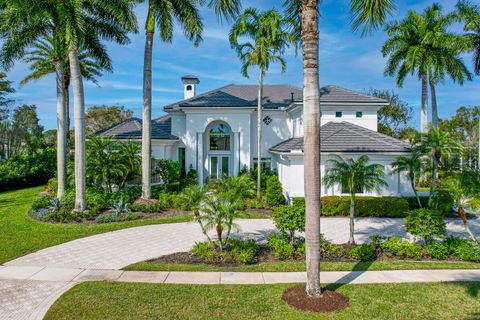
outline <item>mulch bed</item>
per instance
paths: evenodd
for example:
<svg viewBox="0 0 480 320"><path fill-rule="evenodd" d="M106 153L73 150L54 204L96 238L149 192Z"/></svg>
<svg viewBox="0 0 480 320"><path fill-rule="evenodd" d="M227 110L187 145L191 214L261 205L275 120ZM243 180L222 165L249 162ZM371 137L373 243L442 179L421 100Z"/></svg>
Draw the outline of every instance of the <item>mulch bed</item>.
<svg viewBox="0 0 480 320"><path fill-rule="evenodd" d="M317 298L308 296L305 289L305 285L300 285L288 289L283 293L282 298L287 304L302 311L317 312L331 312L340 311L348 307L349 303L349 299L341 293L324 289L321 296Z"/></svg>

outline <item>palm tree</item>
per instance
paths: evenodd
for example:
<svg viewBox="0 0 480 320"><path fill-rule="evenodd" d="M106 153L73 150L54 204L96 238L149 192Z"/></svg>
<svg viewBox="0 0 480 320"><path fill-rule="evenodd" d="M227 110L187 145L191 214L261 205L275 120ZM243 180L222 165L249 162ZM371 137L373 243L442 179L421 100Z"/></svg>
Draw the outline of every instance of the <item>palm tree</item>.
<svg viewBox="0 0 480 320"><path fill-rule="evenodd" d="M470 80L471 75L458 55L468 47L467 41L446 29L455 21L455 14L443 15L441 5L434 4L421 14L413 11L409 11L406 18L400 22L396 21L390 24L387 29L388 39L383 45L382 52L384 56L389 56L385 70L385 74L389 76L396 76L397 86L402 87L407 74L415 75L416 73L422 84L421 109L421 130L424 134L428 129L428 85L430 86L432 103L432 122L436 128L438 124L438 118L435 85L444 80L446 74L453 80L463 84L465 79Z"/></svg>
<svg viewBox="0 0 480 320"><path fill-rule="evenodd" d="M310 297L320 297L322 293L320 282L320 189L321 174L320 169L320 103L318 59L319 31L318 27L319 7L319 0L285 0L286 14L292 25L292 34L297 42L302 47L303 69L303 103L304 125L304 177L306 212L306 230L305 228L307 277L306 292ZM361 29L362 34L366 34L385 24L387 18L396 9L392 0L378 0L374 1L350 0L351 21L354 31Z"/></svg>
<svg viewBox="0 0 480 320"><path fill-rule="evenodd" d="M217 17L229 19L236 15L240 7L240 0L209 0L207 4L205 0L187 0L183 1L171 0L146 0L148 8L147 16L145 24L146 38L144 59L143 82L143 103L142 126L142 198L147 200L151 198L151 120L152 96L152 57L154 34L156 25L158 28L161 41L166 42L171 42L173 37L174 20L177 20L187 38L193 41L196 46L200 43L203 26L197 5L198 4L202 5L206 4L215 11Z"/></svg>
<svg viewBox="0 0 480 320"><path fill-rule="evenodd" d="M473 58L474 70L476 75L480 75L480 6L472 3L468 1L460 1L457 5L459 16L464 23L464 31L468 32L465 36L470 42L471 46L471 50L473 50Z"/></svg>
<svg viewBox="0 0 480 320"><path fill-rule="evenodd" d="M412 152L411 156L398 156L392 164L391 164L395 172L399 174L406 171L410 181L411 186L420 208L422 207L422 205L416 189L416 178L422 171L424 166L422 161L421 156L418 152Z"/></svg>
<svg viewBox="0 0 480 320"><path fill-rule="evenodd" d="M349 244L355 244L354 237L354 218L356 193L373 192L381 193L381 187L389 186L385 180L384 166L379 164L372 164L368 165L369 157L364 155L355 160L352 158L344 160L341 156L335 155L333 159L329 159L327 162L331 167L327 169L323 181L326 187L333 187L339 184L342 189L342 193L350 193L350 231Z"/></svg>
<svg viewBox="0 0 480 320"><path fill-rule="evenodd" d="M288 33L289 21L273 9L264 12L260 12L253 8L248 8L237 19L235 23L231 28L229 36L231 47L235 49L242 62L242 75L248 78L248 69L256 65L259 69L257 105L257 191L257 197L260 198L261 192L262 126L263 120L262 111L264 79L271 62L280 62L283 73L286 68L286 63L282 55L288 46L292 36ZM250 38L252 42L239 43L239 37L245 37Z"/></svg>
<svg viewBox="0 0 480 320"><path fill-rule="evenodd" d="M438 167L443 159L452 157L460 152L462 148L460 144L451 136L449 132L430 126L428 132L419 134L414 140L413 151L425 154L426 155L431 155L432 163L431 162L432 174L432 182L430 188L430 199L437 184L438 176Z"/></svg>

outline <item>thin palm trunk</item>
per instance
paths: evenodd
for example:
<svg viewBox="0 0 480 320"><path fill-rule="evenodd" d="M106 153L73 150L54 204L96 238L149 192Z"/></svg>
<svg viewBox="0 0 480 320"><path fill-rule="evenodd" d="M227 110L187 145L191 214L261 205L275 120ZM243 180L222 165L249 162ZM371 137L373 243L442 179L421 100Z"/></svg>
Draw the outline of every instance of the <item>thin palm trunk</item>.
<svg viewBox="0 0 480 320"><path fill-rule="evenodd" d="M422 86L421 107L421 132L425 134L428 130L428 102L427 81L427 77L426 73L422 73L421 78Z"/></svg>
<svg viewBox="0 0 480 320"><path fill-rule="evenodd" d="M144 61L143 99L142 135L142 198L147 199L151 199L151 117L152 95L152 55L154 31L154 20L153 13L149 10L147 18L147 25Z"/></svg>
<svg viewBox="0 0 480 320"><path fill-rule="evenodd" d="M350 216L349 227L349 242L347 242L351 245L353 245L355 244L354 235L354 223L355 203L355 195L351 195L351 198L349 211Z"/></svg>
<svg viewBox="0 0 480 320"><path fill-rule="evenodd" d="M410 183L413 191L418 203L419 207L422 208L422 205L416 189L415 182L415 176L413 175L409 175Z"/></svg>
<svg viewBox="0 0 480 320"><path fill-rule="evenodd" d="M69 96L70 78L69 76L65 76L64 85L64 89L65 101L64 99L65 104L66 122L66 127L67 133L66 131L67 147L67 162L68 160L69 149L70 139L69 131L70 129L70 109Z"/></svg>
<svg viewBox="0 0 480 320"><path fill-rule="evenodd" d="M65 195L66 181L66 161L67 137L68 131L66 126L65 93L63 83L63 61L60 57L55 60L56 83L57 99L57 177L58 183L57 198L61 199Z"/></svg>
<svg viewBox="0 0 480 320"><path fill-rule="evenodd" d="M258 96L258 118L257 123L258 129L257 127L258 132L257 143L257 198L261 198L261 174L262 166L261 168L262 150L262 108L263 91L264 71L260 69L259 81Z"/></svg>
<svg viewBox="0 0 480 320"><path fill-rule="evenodd" d="M302 34L302 47L304 82L303 96L304 112L304 188L306 207L306 226L305 230L306 246L306 259L307 277L306 292L309 296L316 297L320 297L322 293L320 282L320 183L321 179L320 164L320 116L318 60L318 0L302 0L301 16Z"/></svg>
<svg viewBox="0 0 480 320"><path fill-rule="evenodd" d="M429 83L431 96L432 116L432 123L435 128L438 128L438 112L436 95L435 84L432 78L430 76Z"/></svg>
<svg viewBox="0 0 480 320"><path fill-rule="evenodd" d="M458 213L461 218L465 229L471 238L474 242L479 243L478 239L475 236L471 230L468 225L466 213L462 205L459 204L458 207Z"/></svg>
<svg viewBox="0 0 480 320"><path fill-rule="evenodd" d="M431 159L432 173L432 179L430 188L429 199L430 200L433 194L434 189L436 185L437 177L437 160L435 155L435 151L432 151Z"/></svg>
<svg viewBox="0 0 480 320"><path fill-rule="evenodd" d="M84 92L83 81L80 68L77 51L74 49L69 52L70 71L72 83L74 99L74 116L75 138L75 187L76 189L75 210L80 211L86 210L86 185L85 140L85 115Z"/></svg>

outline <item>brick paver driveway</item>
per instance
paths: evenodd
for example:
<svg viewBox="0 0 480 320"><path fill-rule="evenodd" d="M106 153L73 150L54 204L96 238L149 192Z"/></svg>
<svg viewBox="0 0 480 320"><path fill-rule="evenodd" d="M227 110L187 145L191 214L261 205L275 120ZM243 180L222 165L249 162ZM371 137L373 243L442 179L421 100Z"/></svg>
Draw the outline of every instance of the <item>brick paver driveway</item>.
<svg viewBox="0 0 480 320"><path fill-rule="evenodd" d="M52 302L63 292L69 289L73 283L69 279L86 269L118 270L130 264L176 252L189 250L196 241L202 241L204 238L197 223L184 223L153 225L125 229L79 239L42 250L11 261L0 267L0 294L0 319L41 319ZM387 236L404 235L402 219L360 218L356 220L356 238L358 242L365 242L370 235L379 234ZM240 236L251 237L264 241L274 229L272 221L265 219L238 220L241 230ZM348 239L348 218L324 218L321 222L322 231L328 239L336 243L345 243ZM465 235L460 220L448 220L448 229L451 234ZM480 219L471 219L471 227L475 233L480 234ZM45 280L55 279L55 282Z"/></svg>

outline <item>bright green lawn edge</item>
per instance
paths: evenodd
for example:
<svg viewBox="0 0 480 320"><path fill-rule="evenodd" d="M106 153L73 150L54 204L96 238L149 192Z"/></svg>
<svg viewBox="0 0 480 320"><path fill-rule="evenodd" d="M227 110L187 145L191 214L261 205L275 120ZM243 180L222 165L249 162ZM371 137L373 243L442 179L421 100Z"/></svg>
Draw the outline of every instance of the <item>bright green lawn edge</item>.
<svg viewBox="0 0 480 320"><path fill-rule="evenodd" d="M294 261L292 262L274 262L262 263L251 265L244 265L236 267L224 267L208 265L176 264L161 264L142 262L127 266L122 270L139 271L201 271L224 272L297 272L306 270L305 262ZM406 270L451 269L480 269L480 263L457 262L411 261L376 261L372 262L321 262L321 271L355 271L378 270Z"/></svg>

